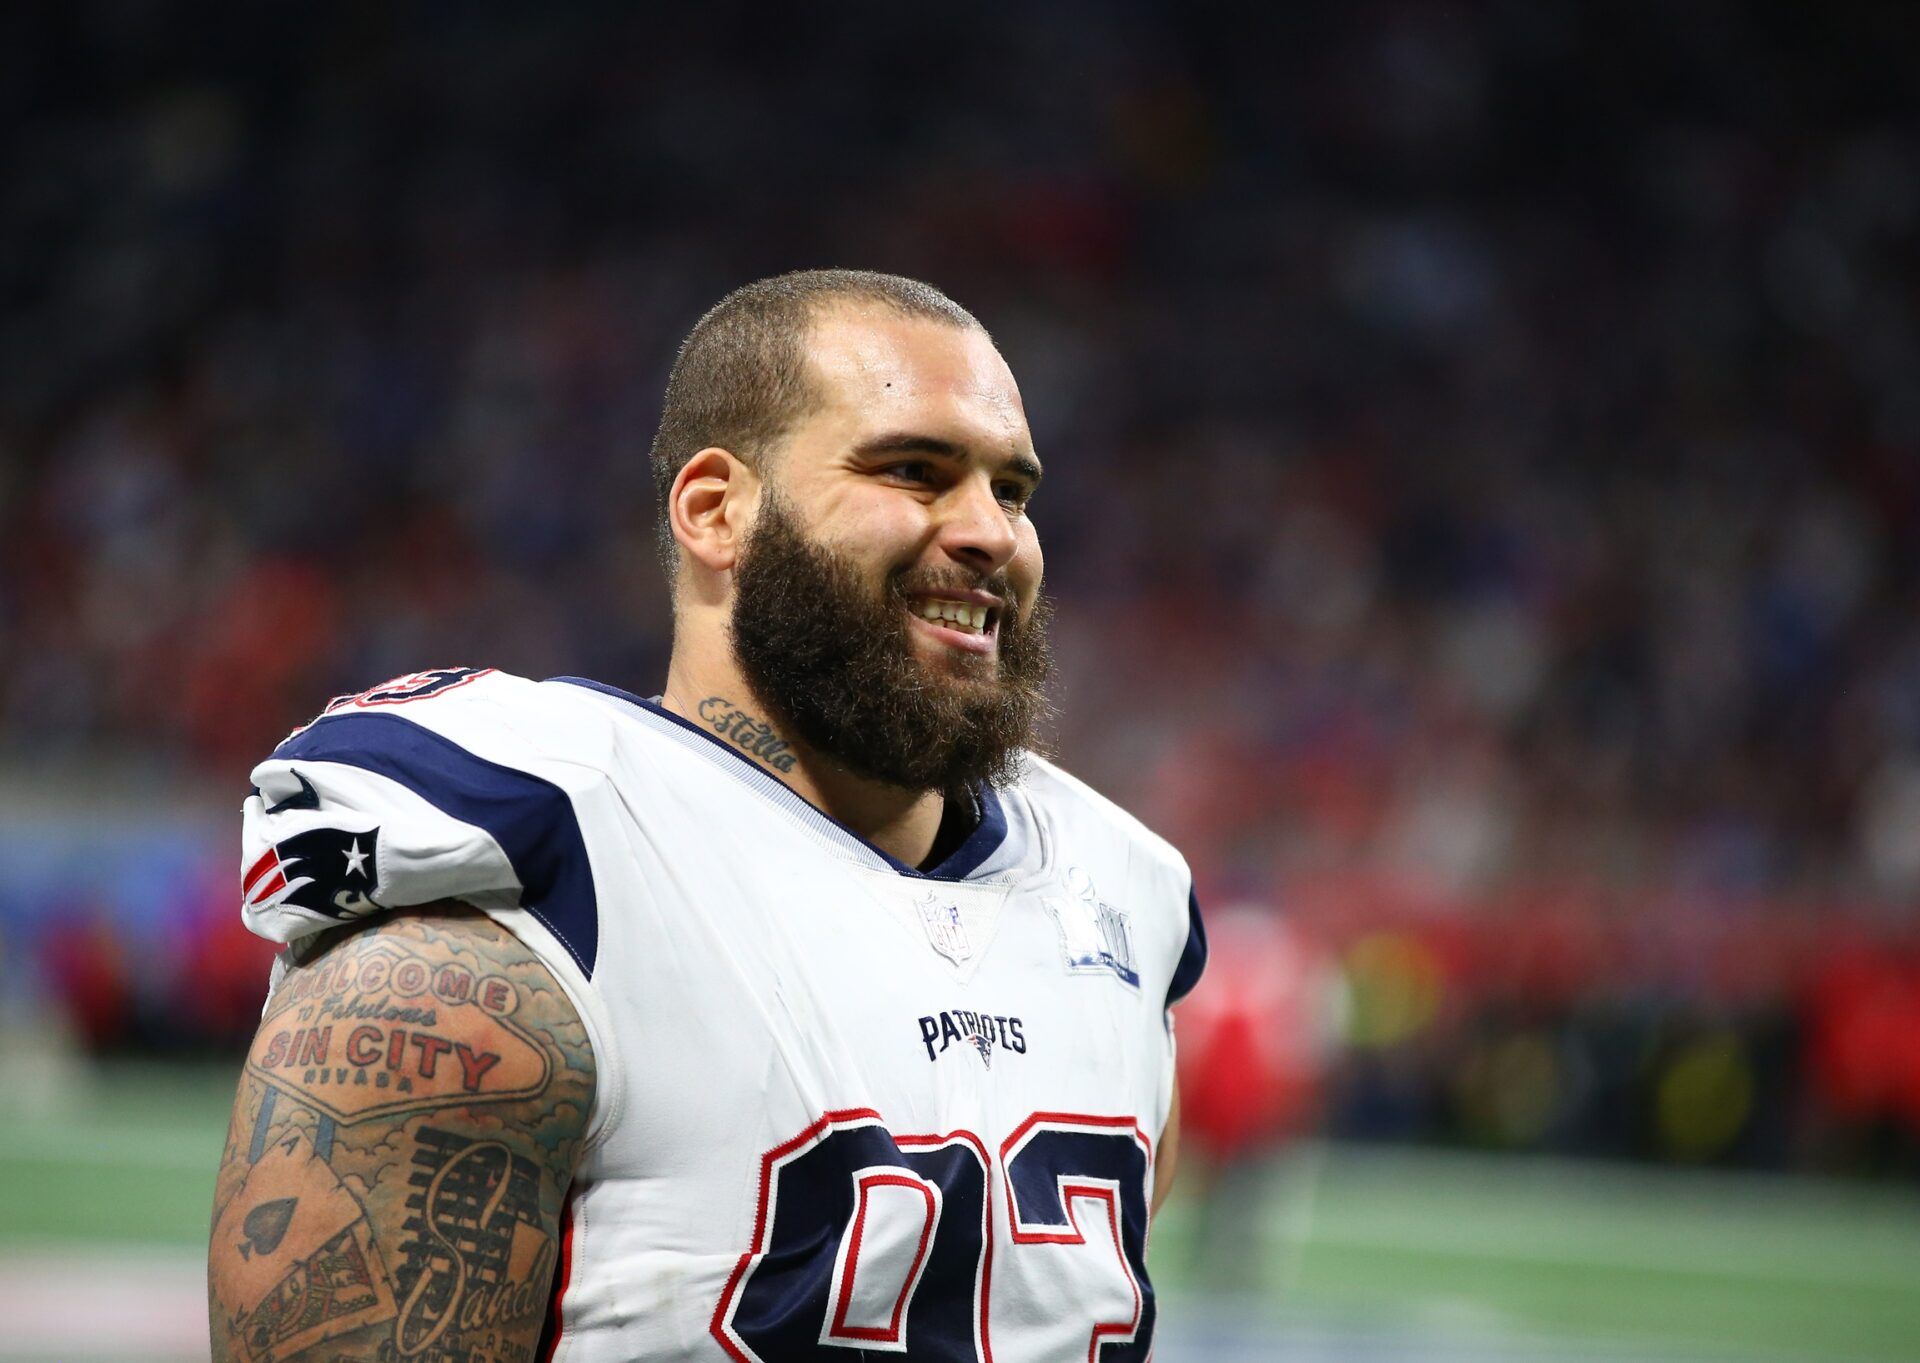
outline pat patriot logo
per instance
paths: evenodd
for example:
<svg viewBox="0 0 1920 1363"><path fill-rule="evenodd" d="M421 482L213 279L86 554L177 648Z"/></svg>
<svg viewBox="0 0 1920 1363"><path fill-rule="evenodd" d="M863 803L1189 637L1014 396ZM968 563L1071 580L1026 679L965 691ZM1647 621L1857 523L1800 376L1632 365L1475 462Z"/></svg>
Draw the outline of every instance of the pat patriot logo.
<svg viewBox="0 0 1920 1363"><path fill-rule="evenodd" d="M288 837L271 846L242 874L242 896L248 907L260 907L270 902L290 903L332 918L346 919L383 907L375 901L379 828L355 831L321 827Z"/></svg>

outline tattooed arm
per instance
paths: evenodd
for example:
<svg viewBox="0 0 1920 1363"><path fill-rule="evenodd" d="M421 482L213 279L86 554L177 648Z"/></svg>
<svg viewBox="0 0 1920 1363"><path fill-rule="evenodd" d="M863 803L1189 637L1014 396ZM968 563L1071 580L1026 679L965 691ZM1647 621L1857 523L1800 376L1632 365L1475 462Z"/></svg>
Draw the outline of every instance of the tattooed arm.
<svg viewBox="0 0 1920 1363"><path fill-rule="evenodd" d="M559 1221L592 1100L595 1065L579 1015L544 965L517 938L475 910L448 902L317 938L281 980L246 1061L219 1174L209 1257L210 1315L215 1363L441 1363L478 1358L514 1363L532 1359L547 1318L559 1244Z"/></svg>

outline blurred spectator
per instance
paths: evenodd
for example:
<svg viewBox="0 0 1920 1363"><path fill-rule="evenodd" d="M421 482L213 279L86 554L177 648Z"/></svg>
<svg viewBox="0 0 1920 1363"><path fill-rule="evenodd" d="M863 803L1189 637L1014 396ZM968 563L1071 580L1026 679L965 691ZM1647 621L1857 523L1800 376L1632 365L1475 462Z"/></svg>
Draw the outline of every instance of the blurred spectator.
<svg viewBox="0 0 1920 1363"><path fill-rule="evenodd" d="M473 662L650 687L667 645L644 455L671 346L707 302L748 277L802 265L861 264L930 277L988 321L1019 373L1050 480L1036 508L1060 602L1061 757L1183 846L1208 881L1268 903L1344 964L1355 1058L1333 1106L1350 1129L1722 1157L1794 1102L1769 1029L1803 996L1818 1101L1844 1114L1920 1113L1920 1061L1893 1076L1910 959L1888 944L1920 897L1920 136L1909 61L1920 23L1911 9L1379 2L1234 10L1084 3L933 10L874 5L786 20L730 4L689 12L221 5L186 22L166 5L11 6L0 25L0 762L158 767L238 791L248 762L332 696L420 667ZM1802 996L1796 963L1732 999L1714 994L1762 904L1809 922L1858 924L1869 965L1835 961ZM49 958L79 999L106 999L81 942L58 940ZM1751 1115L1733 1131L1692 1122L1693 1096L1739 1097ZM1701 922L1701 946L1661 938L1670 921Z"/></svg>
<svg viewBox="0 0 1920 1363"><path fill-rule="evenodd" d="M134 1012L130 980L121 936L104 914L69 905L69 911L47 928L41 940L41 971L81 1041L92 1050L114 1049L126 1044Z"/></svg>

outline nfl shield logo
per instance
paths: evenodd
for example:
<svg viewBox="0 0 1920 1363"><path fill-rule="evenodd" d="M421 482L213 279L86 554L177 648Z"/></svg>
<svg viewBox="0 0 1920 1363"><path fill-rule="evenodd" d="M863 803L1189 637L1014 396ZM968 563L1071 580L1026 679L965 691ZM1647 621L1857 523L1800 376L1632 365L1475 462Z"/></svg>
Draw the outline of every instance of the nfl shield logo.
<svg viewBox="0 0 1920 1363"><path fill-rule="evenodd" d="M917 906L930 943L936 951L958 966L971 956L972 948L959 907L955 904L939 902L930 891L918 901Z"/></svg>

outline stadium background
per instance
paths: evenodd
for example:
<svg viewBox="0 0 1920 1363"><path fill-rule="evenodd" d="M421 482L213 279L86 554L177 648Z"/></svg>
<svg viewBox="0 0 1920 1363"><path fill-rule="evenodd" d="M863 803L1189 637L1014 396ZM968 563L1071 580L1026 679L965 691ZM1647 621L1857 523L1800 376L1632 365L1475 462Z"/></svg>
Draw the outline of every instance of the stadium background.
<svg viewBox="0 0 1920 1363"><path fill-rule="evenodd" d="M8 6L0 43L0 1360L174 1360L204 1356L199 1250L236 1053L257 1012L266 953L237 923L234 816L249 764L328 697L416 668L474 662L653 688L668 645L644 454L672 346L702 308L739 281L790 267L851 263L927 277L987 321L1017 372L1050 477L1037 513L1059 611L1058 754L1189 852L1217 939L1214 973L1182 1019L1192 1159L1153 1248L1168 1315L1162 1359L1920 1358L1920 104L1911 88L1920 24L1908 6L1512 3L893 7L166 4L97 2Z"/></svg>

